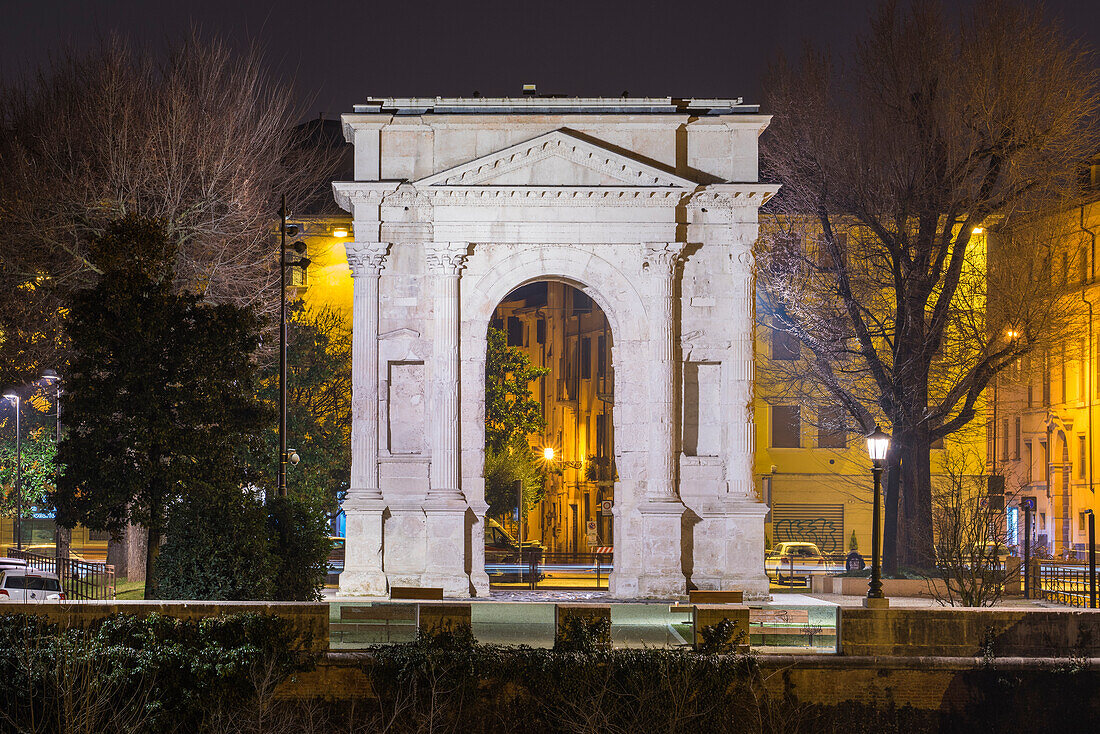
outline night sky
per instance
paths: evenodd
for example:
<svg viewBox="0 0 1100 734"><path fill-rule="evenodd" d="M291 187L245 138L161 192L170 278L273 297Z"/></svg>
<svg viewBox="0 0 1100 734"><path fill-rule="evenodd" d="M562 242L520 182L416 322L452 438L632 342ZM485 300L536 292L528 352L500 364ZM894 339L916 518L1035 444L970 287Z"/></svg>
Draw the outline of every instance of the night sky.
<svg viewBox="0 0 1100 734"><path fill-rule="evenodd" d="M673 0L624 2L555 0L434 3L423 0L366 0L340 2L276 0L97 0L0 0L0 76L7 80L27 73L66 46L85 49L112 32L159 49L196 27L205 35L218 34L237 44L260 43L276 74L296 82L307 117L335 117L370 96L519 95L523 82L537 82L539 92L587 96L617 96L627 91L633 96L742 96L748 103L760 102L762 78L769 63L781 54L797 56L807 39L842 52L866 26L874 3L867 0L795 0L704 2ZM1070 32L1100 47L1100 4L1093 0L1052 0L1046 4Z"/></svg>

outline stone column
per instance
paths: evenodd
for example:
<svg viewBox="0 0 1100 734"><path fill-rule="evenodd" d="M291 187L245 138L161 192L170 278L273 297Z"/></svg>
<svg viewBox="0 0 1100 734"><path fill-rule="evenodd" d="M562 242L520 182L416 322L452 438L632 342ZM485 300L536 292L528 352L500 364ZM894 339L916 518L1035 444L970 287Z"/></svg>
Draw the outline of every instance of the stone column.
<svg viewBox="0 0 1100 734"><path fill-rule="evenodd" d="M351 242L346 245L347 258L353 279L352 412L351 438L352 458L350 487L343 506L346 514L346 564L340 578L340 592L344 595L385 596L388 590L382 560L382 518L385 507L378 477L379 433L378 421L379 361L378 324L380 274L389 244L375 242Z"/></svg>
<svg viewBox="0 0 1100 734"><path fill-rule="evenodd" d="M649 393L650 397L646 500L639 508L642 517L641 568L638 585L639 596L666 598L686 594L686 584L681 561L681 525L684 508L677 494L674 453L677 421L674 410L679 382L673 361L673 349L676 330L674 295L675 277L683 243L648 243L643 252L650 282L649 341Z"/></svg>
<svg viewBox="0 0 1100 734"><path fill-rule="evenodd" d="M433 298L433 347L429 427L431 458L428 495L424 505L427 529L427 554L424 586L441 586L447 596L470 596L470 577L466 567L466 517L467 505L460 486L460 416L459 339L460 324L459 281L468 246L466 242L437 242L425 244L428 274L434 279Z"/></svg>

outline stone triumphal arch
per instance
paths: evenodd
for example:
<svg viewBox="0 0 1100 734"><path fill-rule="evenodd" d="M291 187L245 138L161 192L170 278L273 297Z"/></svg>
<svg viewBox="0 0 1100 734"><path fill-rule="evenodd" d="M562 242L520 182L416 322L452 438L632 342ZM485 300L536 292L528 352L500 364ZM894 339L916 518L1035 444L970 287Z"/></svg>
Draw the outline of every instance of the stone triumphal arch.
<svg viewBox="0 0 1100 734"><path fill-rule="evenodd" d="M757 209L777 188L758 182L757 139L769 119L738 100L530 98L375 99L343 116L344 134L354 145L356 181L334 183L336 201L354 217L354 240L346 248L354 281L352 473L347 501L347 555L340 586L343 594L382 595L393 585L442 586L448 596L488 595L488 578L484 570L484 381L487 329L495 307L515 288L539 280L560 280L582 290L606 313L614 343L614 566L609 591L617 598L677 596L688 588L739 588L754 596L768 593L763 568L763 506L753 489L753 321L752 244L757 236Z"/></svg>

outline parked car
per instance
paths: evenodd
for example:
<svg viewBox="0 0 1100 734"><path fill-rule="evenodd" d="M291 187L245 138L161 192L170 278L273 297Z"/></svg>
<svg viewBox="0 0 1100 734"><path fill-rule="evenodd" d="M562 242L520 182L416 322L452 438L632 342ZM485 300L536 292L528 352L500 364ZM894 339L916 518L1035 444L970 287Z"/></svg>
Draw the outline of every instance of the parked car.
<svg viewBox="0 0 1100 734"><path fill-rule="evenodd" d="M487 522L485 532L485 565L487 574L497 581L516 581L527 580L527 570L526 565L530 554L542 555L546 547L536 540L528 540L523 543L523 558L521 558L520 545L497 521L490 518Z"/></svg>
<svg viewBox="0 0 1100 734"><path fill-rule="evenodd" d="M20 602L53 601L64 600L65 596L57 575L52 573L26 568L5 568L0 573L0 602Z"/></svg>
<svg viewBox="0 0 1100 734"><path fill-rule="evenodd" d="M778 544L775 549L767 554L765 558L765 568L767 575L778 583L793 583L797 578L802 583L808 582L809 577L816 570L826 568L826 560L816 544L807 542L784 542Z"/></svg>
<svg viewBox="0 0 1100 734"><path fill-rule="evenodd" d="M26 561L22 559L5 557L0 557L0 571L11 568L16 569L25 569L28 565Z"/></svg>

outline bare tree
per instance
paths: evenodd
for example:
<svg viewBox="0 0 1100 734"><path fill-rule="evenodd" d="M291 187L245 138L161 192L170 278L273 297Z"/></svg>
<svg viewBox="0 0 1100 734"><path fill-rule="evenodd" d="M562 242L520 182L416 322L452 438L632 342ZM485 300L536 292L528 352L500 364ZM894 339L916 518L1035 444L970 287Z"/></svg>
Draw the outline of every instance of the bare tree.
<svg viewBox="0 0 1100 734"><path fill-rule="evenodd" d="M797 67L781 64L772 73L766 100L774 118L762 148L762 168L784 185L763 228L759 253L763 309L771 326L798 344L783 360L771 360L771 380L799 399L833 407L837 428L868 432L882 420L895 436L887 461L884 562L890 572L900 563L928 569L934 565L929 447L965 427L983 410L982 393L997 373L1073 328L1064 292L1051 274L1052 252L1066 231L1057 218L1040 219L1040 214L1058 209L1075 195L1081 163L1095 151L1098 138L1091 125L1100 106L1097 71L1090 53L1037 10L1015 2L978 2L957 25L948 21L938 4L919 2L902 11L893 2L883 6L846 67L810 49Z"/></svg>
<svg viewBox="0 0 1100 734"><path fill-rule="evenodd" d="M335 168L340 151L311 143L308 131L296 126L302 109L290 86L271 79L257 48L240 55L220 40L205 41L193 34L162 58L113 38L85 56L64 55L32 78L0 91L0 332L0 380L28 379L57 356L65 296L90 283L101 269L89 256L87 245L113 220L130 213L163 220L177 249L175 271L179 288L200 294L212 301L252 306L262 314L273 313L279 298L274 236L281 194L292 203L306 199Z"/></svg>
<svg viewBox="0 0 1100 734"><path fill-rule="evenodd" d="M952 451L945 457L945 474L933 489L932 498L933 525L936 539L936 576L928 581L932 596L942 605L976 607L994 605L1003 595L1010 566L1007 558L1009 549L1003 504L992 504L986 492L987 475L984 471L984 462L971 451ZM1011 501L1011 494L1003 499Z"/></svg>

